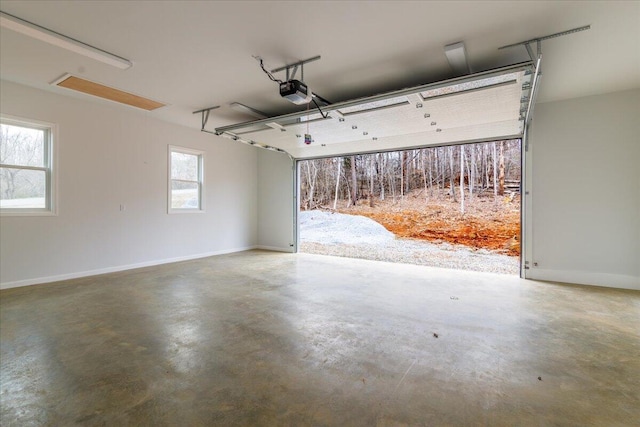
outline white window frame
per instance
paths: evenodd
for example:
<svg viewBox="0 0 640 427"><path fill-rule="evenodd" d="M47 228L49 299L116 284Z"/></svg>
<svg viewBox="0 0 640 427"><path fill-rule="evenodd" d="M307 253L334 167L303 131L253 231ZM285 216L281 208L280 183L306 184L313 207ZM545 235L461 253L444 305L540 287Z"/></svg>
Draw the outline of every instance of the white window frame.
<svg viewBox="0 0 640 427"><path fill-rule="evenodd" d="M57 215L57 175L56 171L57 165L57 153L58 129L56 124L42 121L13 116L4 114L0 114L0 122L4 124L28 128L41 130L45 131L44 152L44 161L45 165L41 167L25 166L6 164L0 164L0 167L7 167L28 170L37 170L45 172L45 208L0 208L0 216L53 216Z"/></svg>
<svg viewBox="0 0 640 427"><path fill-rule="evenodd" d="M204 158L205 154L203 151L172 145L168 145L168 174L167 197L167 208L168 214L193 213L205 213L204 196ZM198 157L198 191L199 207L193 208L172 208L172 180L171 171L172 153L177 153L193 155ZM196 181L188 181L192 183Z"/></svg>

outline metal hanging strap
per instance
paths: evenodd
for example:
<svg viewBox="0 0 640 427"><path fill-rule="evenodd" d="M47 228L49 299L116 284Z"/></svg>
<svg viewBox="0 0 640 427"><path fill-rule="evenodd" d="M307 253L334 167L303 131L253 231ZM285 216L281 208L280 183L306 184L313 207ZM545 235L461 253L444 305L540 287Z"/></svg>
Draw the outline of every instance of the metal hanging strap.
<svg viewBox="0 0 640 427"><path fill-rule="evenodd" d="M541 56L541 41L563 36L587 30L589 30L592 26L588 25L583 26L560 32L536 38L524 41L503 46L497 49L499 50L508 48L513 47L524 45L532 61L536 61L537 58ZM538 55L534 55L533 51L530 45L535 42L537 45Z"/></svg>
<svg viewBox="0 0 640 427"><path fill-rule="evenodd" d="M210 111L221 107L219 106L214 106L212 107L211 107L199 110L193 112L193 114L202 113L202 120L201 131L204 131L209 118L209 115Z"/></svg>
<svg viewBox="0 0 640 427"><path fill-rule="evenodd" d="M321 59L320 55L310 58L280 67L271 70L271 73L275 73L281 71L286 70L286 80L288 81L294 79L299 66L301 70L301 80L304 81L304 64L315 61Z"/></svg>

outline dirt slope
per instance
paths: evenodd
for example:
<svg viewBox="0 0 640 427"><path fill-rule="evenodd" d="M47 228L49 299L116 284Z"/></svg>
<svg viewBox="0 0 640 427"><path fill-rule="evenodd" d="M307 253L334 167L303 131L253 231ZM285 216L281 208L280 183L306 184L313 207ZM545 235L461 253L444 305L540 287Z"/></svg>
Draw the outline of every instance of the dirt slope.
<svg viewBox="0 0 640 427"><path fill-rule="evenodd" d="M499 251L517 257L520 253L520 200L518 195L512 200L508 197L498 197L495 201L493 195L470 198L467 194L465 201L465 215L460 214L460 202L454 202L447 197L425 199L424 194L414 193L395 201L388 199L383 201L375 200L374 207L370 207L368 201L362 200L354 207L338 209L341 213L366 216L378 222L397 236L423 239L434 242L445 242Z"/></svg>

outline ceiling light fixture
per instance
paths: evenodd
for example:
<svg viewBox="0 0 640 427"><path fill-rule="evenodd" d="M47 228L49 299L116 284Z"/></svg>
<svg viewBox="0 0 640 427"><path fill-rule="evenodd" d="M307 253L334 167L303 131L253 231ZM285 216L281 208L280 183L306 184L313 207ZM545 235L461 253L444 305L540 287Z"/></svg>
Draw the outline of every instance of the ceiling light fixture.
<svg viewBox="0 0 640 427"><path fill-rule="evenodd" d="M462 75L469 74L470 70L467 59L467 55L465 46L463 42L452 43L444 47L445 54L450 65L454 72L458 75Z"/></svg>
<svg viewBox="0 0 640 427"><path fill-rule="evenodd" d="M82 42L12 15L0 11L0 26L50 44L121 69L125 70L133 66L132 62L126 59Z"/></svg>

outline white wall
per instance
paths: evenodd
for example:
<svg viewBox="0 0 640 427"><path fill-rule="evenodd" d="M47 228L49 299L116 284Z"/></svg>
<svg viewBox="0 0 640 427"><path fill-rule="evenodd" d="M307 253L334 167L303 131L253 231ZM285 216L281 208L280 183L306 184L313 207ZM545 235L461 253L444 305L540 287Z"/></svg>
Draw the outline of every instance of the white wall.
<svg viewBox="0 0 640 427"><path fill-rule="evenodd" d="M635 90L536 105L531 135L533 220L532 261L538 263L529 270L529 278L584 284L640 289L640 90Z"/></svg>
<svg viewBox="0 0 640 427"><path fill-rule="evenodd" d="M294 196L296 192L294 185L294 165L292 161L286 154L264 150L260 150L258 157L258 244L259 248L289 252L293 252L295 236L294 232L295 208Z"/></svg>
<svg viewBox="0 0 640 427"><path fill-rule="evenodd" d="M257 149L191 129L155 120L148 114L117 105L106 105L67 97L7 82L1 82L1 113L57 124L58 176L58 215L49 217L1 217L0 222L0 287L11 287L207 255L234 251L255 247L257 240ZM167 146L171 144L205 151L205 214L167 214ZM120 211L120 204L125 204L126 210Z"/></svg>

